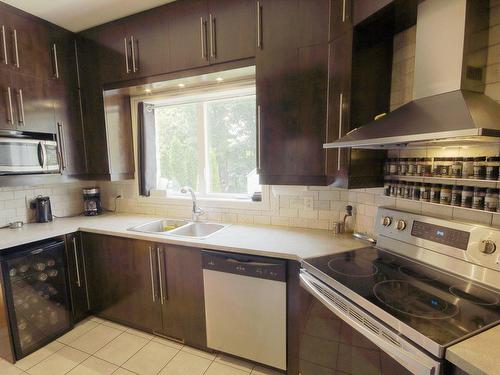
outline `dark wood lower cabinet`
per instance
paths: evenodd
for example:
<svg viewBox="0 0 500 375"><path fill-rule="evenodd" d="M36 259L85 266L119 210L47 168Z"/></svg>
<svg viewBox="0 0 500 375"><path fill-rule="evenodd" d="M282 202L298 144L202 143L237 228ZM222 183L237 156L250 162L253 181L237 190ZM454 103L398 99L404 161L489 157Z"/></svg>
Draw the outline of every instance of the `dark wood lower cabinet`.
<svg viewBox="0 0 500 375"><path fill-rule="evenodd" d="M102 317L111 320L150 332L170 337L193 346L206 347L206 340L201 251L193 248L172 246L125 238L84 233L83 240L88 281L90 306L92 311Z"/></svg>
<svg viewBox="0 0 500 375"><path fill-rule="evenodd" d="M70 287L71 303L73 314L73 323L79 322L88 316L89 308L89 303L87 291L87 283L81 235L80 233L67 234L65 239L66 247L66 254L68 265L68 275Z"/></svg>

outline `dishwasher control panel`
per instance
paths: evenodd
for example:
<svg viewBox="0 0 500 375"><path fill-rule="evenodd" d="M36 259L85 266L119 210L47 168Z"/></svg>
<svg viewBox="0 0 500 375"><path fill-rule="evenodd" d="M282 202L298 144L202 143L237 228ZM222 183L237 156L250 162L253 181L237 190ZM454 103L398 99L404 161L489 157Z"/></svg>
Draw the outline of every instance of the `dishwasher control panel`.
<svg viewBox="0 0 500 375"><path fill-rule="evenodd" d="M203 250L203 269L241 275L245 276L278 281L286 281L286 261L278 259L241 254Z"/></svg>

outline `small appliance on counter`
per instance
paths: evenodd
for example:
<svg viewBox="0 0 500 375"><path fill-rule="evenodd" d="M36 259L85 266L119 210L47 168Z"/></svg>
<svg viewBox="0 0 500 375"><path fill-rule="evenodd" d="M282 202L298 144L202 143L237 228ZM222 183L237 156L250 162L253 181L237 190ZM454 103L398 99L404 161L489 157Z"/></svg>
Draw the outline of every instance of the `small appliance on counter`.
<svg viewBox="0 0 500 375"><path fill-rule="evenodd" d="M48 196L42 197L44 196L37 196L34 203L36 214L36 222L39 223L44 223L51 222L53 219L52 211L51 206L50 199Z"/></svg>
<svg viewBox="0 0 500 375"><path fill-rule="evenodd" d="M98 215L102 213L102 206L100 196L100 192L99 188L95 187L88 188L83 188L82 193L83 191L84 209L84 216L94 216Z"/></svg>

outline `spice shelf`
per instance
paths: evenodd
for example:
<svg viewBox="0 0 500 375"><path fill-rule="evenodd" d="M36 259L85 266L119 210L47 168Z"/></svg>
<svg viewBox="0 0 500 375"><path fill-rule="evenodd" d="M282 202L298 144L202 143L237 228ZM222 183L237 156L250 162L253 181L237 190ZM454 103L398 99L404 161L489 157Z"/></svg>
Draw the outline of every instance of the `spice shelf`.
<svg viewBox="0 0 500 375"><path fill-rule="evenodd" d="M416 176L387 175L385 175L384 178L386 180L403 181L412 182L417 182L434 184L451 185L456 185L473 186L489 188L500 188L500 181L459 178L430 177Z"/></svg>

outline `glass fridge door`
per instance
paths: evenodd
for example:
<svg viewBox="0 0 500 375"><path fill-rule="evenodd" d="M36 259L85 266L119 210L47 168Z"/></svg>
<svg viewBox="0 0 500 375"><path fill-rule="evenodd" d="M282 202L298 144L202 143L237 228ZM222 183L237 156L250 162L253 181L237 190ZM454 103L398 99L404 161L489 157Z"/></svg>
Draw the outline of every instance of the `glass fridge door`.
<svg viewBox="0 0 500 375"><path fill-rule="evenodd" d="M64 242L53 242L26 250L14 253L3 260L2 267L6 284L7 296L9 307L10 322L15 346L17 359L24 357L63 333L71 327L70 314L70 308L65 270Z"/></svg>

